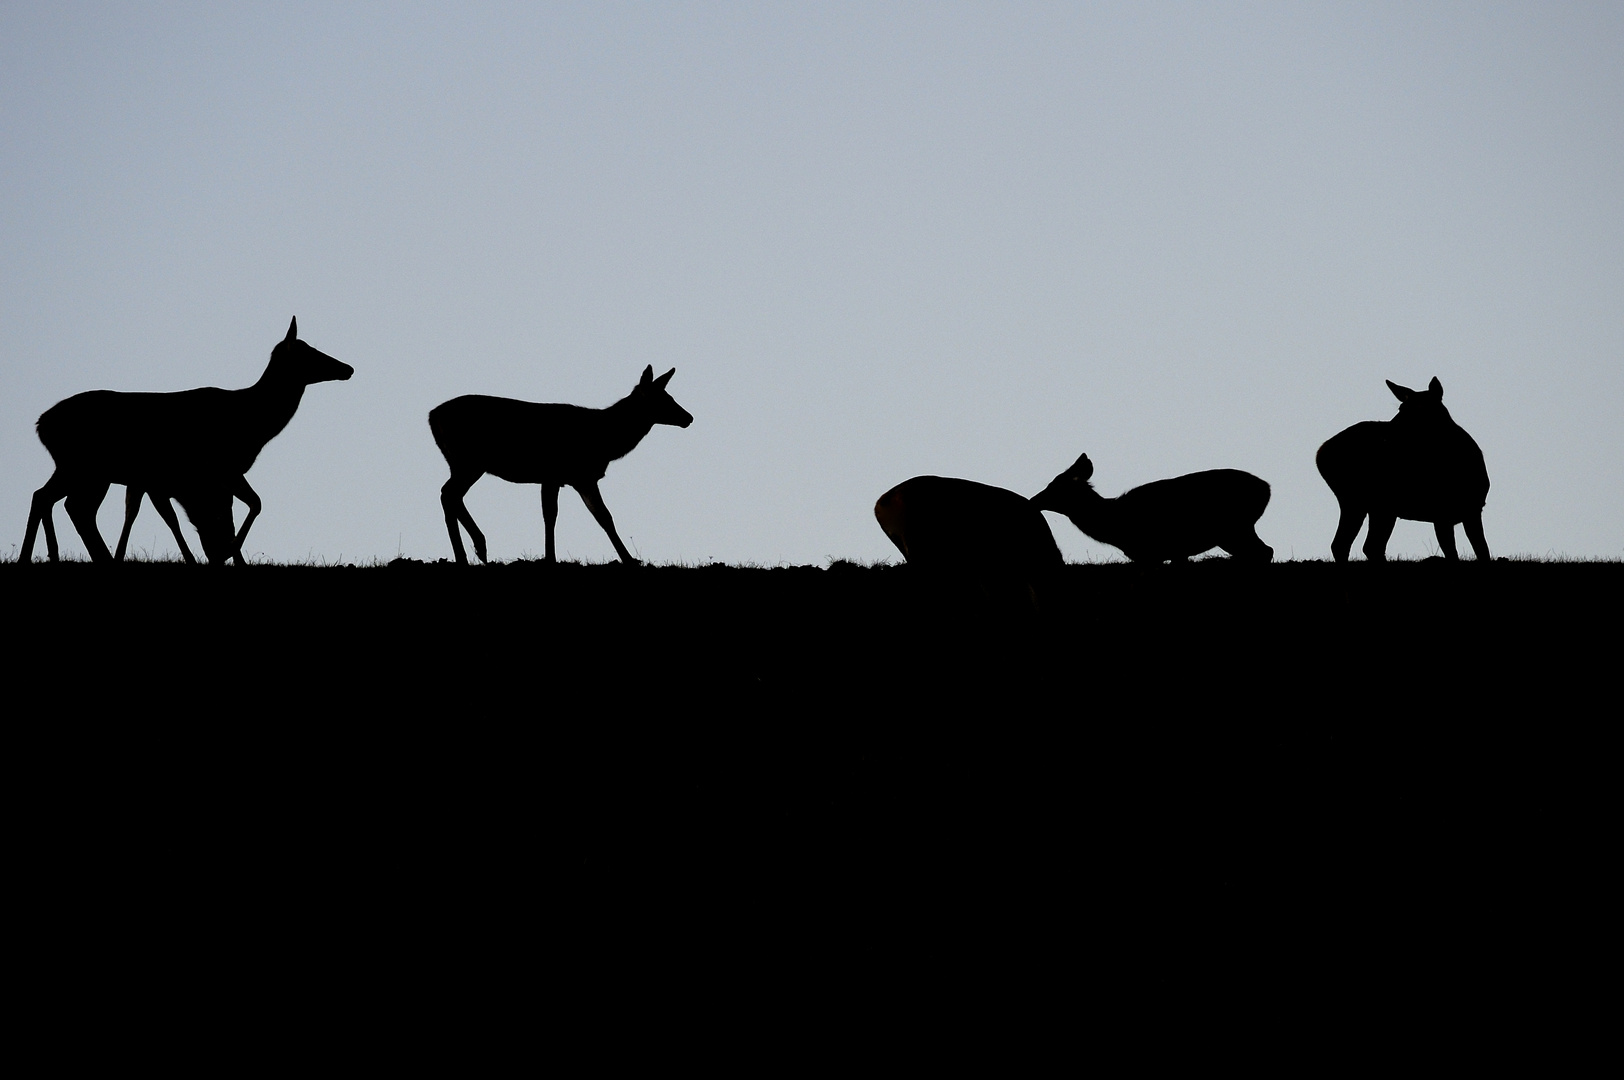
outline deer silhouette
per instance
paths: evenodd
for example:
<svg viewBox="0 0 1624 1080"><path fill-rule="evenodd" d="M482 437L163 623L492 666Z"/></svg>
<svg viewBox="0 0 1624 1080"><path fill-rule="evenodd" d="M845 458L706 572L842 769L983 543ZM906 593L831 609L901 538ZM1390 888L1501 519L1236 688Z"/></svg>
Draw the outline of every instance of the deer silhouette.
<svg viewBox="0 0 1624 1080"><path fill-rule="evenodd" d="M1268 563L1274 551L1256 535L1255 526L1270 500L1270 487L1264 480L1240 470L1224 469L1199 472L1145 484L1114 498L1101 497L1090 482L1094 468L1086 453L1030 501L1035 508L1062 513L1090 538L1117 547L1135 562L1181 561L1218 546L1237 559Z"/></svg>
<svg viewBox="0 0 1624 1080"><path fill-rule="evenodd" d="M441 489L441 502L457 563L468 564L458 524L467 529L480 562L488 562L486 540L462 500L474 483L487 473L513 483L540 483L545 525L545 560L556 563L554 535L560 487L572 486L612 542L622 564L638 563L622 542L597 487L609 464L629 454L657 423L687 428L694 418L666 392L675 368L655 379L650 365L629 395L604 409L469 394L443 403L428 413L432 435L451 469L451 476Z"/></svg>
<svg viewBox="0 0 1624 1080"><path fill-rule="evenodd" d="M124 558L128 539L137 516L143 496L149 494L154 507L170 529L188 566L196 561L181 531L169 497L155 492L144 492L139 486L127 486L125 520L113 559L121 562ZM230 524L230 496L242 500L250 508L247 516L233 538L230 553L242 565L241 547L255 518L259 515L263 503L244 477L239 476L233 482L233 487L227 499L226 525ZM205 519L213 530L220 524L216 501L203 496L190 498L192 505L187 508L188 516L201 533ZM212 546L218 548L218 536L212 534L205 541L206 556Z"/></svg>
<svg viewBox="0 0 1624 1080"><path fill-rule="evenodd" d="M254 386L233 390L208 387L173 393L128 393L100 390L81 393L56 404L41 415L35 430L57 465L48 482L34 494L20 561L29 563L38 527L43 524L50 561L59 557L51 510L61 499L94 562L112 562L113 558L96 528L95 515L111 483L125 484L134 494L127 493L125 538L141 492L153 493L161 515L180 538L172 509L165 513L169 495L179 500L197 527L209 560L219 564L239 551L231 525L231 497L247 488L244 477L266 443L285 428L297 409L308 384L351 378L354 369L298 339L296 317L283 340L273 348L268 366ZM257 513L258 497L249 498L250 522Z"/></svg>
<svg viewBox="0 0 1624 1080"><path fill-rule="evenodd" d="M1473 438L1455 423L1442 402L1442 385L1435 376L1423 392L1386 382L1401 406L1391 421L1368 421L1353 425L1327 440L1316 454L1316 465L1340 504L1340 521L1331 545L1336 562L1346 562L1354 539L1368 514L1369 528L1363 550L1368 560L1382 561L1397 518L1432 522L1445 560L1458 560L1453 526L1462 524L1478 560L1488 562L1490 554L1482 528L1481 513L1490 486L1483 455Z"/></svg>
<svg viewBox="0 0 1624 1080"><path fill-rule="evenodd" d="M962 479L927 475L914 477L887 491L875 504L874 513L883 531L911 565L943 569L975 569L998 572L1030 581L1039 580L1064 564L1047 523L1029 500L1010 490Z"/></svg>

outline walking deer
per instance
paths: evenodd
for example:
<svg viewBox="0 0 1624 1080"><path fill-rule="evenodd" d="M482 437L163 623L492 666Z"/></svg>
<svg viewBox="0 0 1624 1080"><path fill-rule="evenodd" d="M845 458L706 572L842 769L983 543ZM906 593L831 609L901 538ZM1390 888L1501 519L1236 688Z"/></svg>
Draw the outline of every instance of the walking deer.
<svg viewBox="0 0 1624 1080"><path fill-rule="evenodd" d="M1270 485L1250 473L1229 469L1204 471L1149 483L1109 499L1100 495L1092 486L1093 465L1086 453L1031 500L1033 507L1065 514L1086 536L1119 548L1134 562L1182 561L1218 546L1239 560L1270 562L1274 551L1256 535L1255 527L1270 499Z"/></svg>
<svg viewBox="0 0 1624 1080"><path fill-rule="evenodd" d="M560 487L572 486L610 539L622 563L637 564L621 540L597 487L609 464L629 454L657 423L687 428L694 418L666 392L675 368L656 378L648 365L630 395L603 409L475 395L453 398L429 412L430 429L452 472L441 490L441 503L457 563L468 564L458 524L467 529L480 562L488 562L486 540L462 501L467 492L486 472L513 483L540 483L545 526L545 560L556 563L554 535Z"/></svg>
<svg viewBox="0 0 1624 1080"><path fill-rule="evenodd" d="M1461 522L1478 560L1487 563L1491 557L1482 528L1481 513L1490 486L1483 454L1473 438L1455 423L1442 402L1442 385L1435 376L1423 392L1386 382L1401 405L1393 420L1356 423L1323 443L1316 456L1316 465L1340 504L1340 521L1331 545L1336 562L1346 562L1354 539L1368 514L1369 528L1363 550L1368 560L1382 561L1397 518L1432 522L1445 560L1458 560L1453 526Z"/></svg>
<svg viewBox="0 0 1624 1080"><path fill-rule="evenodd" d="M1063 566L1063 559L1046 521L1027 499L1012 491L963 479L926 475L907 480L882 495L873 508L880 526L910 564L932 568L992 571L1032 582Z"/></svg>
<svg viewBox="0 0 1624 1080"><path fill-rule="evenodd" d="M274 347L266 370L253 386L235 390L207 387L173 393L129 393L100 390L81 393L58 403L41 415L35 430L57 465L52 477L34 494L20 561L30 562L37 529L43 524L50 561L59 557L51 510L61 499L94 562L114 561L94 523L96 512L112 482L123 484L135 493L127 498L125 538L141 491L152 493L162 515L169 496L179 499L197 527L209 561L219 564L239 552L239 537L231 532L231 497L248 489L244 477L266 443L283 430L298 408L306 386L317 382L350 379L354 369L299 340L294 318L284 339ZM243 531L256 515L259 499L254 495ZM179 536L172 509L164 519Z"/></svg>

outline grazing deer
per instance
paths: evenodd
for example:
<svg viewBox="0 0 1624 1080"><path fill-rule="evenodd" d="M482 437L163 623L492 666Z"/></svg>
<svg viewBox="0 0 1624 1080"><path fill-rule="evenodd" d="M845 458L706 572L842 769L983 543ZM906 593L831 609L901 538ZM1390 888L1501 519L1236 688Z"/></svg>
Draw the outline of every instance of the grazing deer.
<svg viewBox="0 0 1624 1080"><path fill-rule="evenodd" d="M94 562L114 560L96 528L95 515L111 482L127 485L138 508L140 492L163 493L154 499L162 515L169 495L179 499L198 529L210 562L222 562L239 551L230 523L231 497L247 488L244 476L265 444L285 427L296 411L306 386L321 381L350 379L354 369L298 340L296 318L284 339L273 349L268 366L255 385L235 391L209 387L174 393L85 392L64 400L42 414L35 429L57 465L52 477L35 493L19 562L29 563L38 526L43 524L50 561L59 557L51 510L62 499ZM180 535L171 510L164 520ZM257 511L257 495L250 502L250 522Z"/></svg>
<svg viewBox="0 0 1624 1080"><path fill-rule="evenodd" d="M1046 521L1029 500L1012 491L967 480L928 475L914 477L889 490L875 503L875 519L910 564L943 569L976 569L1003 573L1032 582L1063 566L1063 559Z"/></svg>
<svg viewBox="0 0 1624 1080"><path fill-rule="evenodd" d="M1270 487L1264 480L1243 471L1227 469L1205 471L1148 483L1108 500L1092 487L1093 464L1085 453L1031 501L1035 508L1062 513L1090 538L1119 548L1134 562L1182 561L1218 546L1239 560L1270 562L1274 551L1256 535L1255 524L1269 503Z"/></svg>
<svg viewBox="0 0 1624 1080"><path fill-rule="evenodd" d="M155 492L145 492L138 486L128 486L126 490L126 515L122 531L113 557L115 562L124 560L128 538L139 510L143 495L150 495L154 507L170 529L188 566L196 563L181 531L169 497ZM257 494L242 476L235 479L230 495L244 502L249 508L248 514L233 539L231 554L242 565L241 547L253 522L260 512L262 504ZM194 499L194 505L187 508L188 516L201 533L203 516L213 519L210 524L218 524L217 514L210 514L202 510L202 505ZM209 551L211 538L205 539L205 554Z"/></svg>
<svg viewBox="0 0 1624 1080"><path fill-rule="evenodd" d="M1434 376L1425 392L1386 382L1401 405L1393 420L1356 423L1323 443L1316 456L1316 465L1340 504L1340 521L1331 546L1336 562L1346 562L1355 536L1368 513L1369 528L1363 550L1370 561L1385 561L1385 549L1397 518L1432 522L1445 560L1458 560L1453 526L1461 522L1478 560L1487 563L1490 558L1480 516L1490 485L1482 452L1472 437L1455 423L1442 403L1442 383Z"/></svg>
<svg viewBox="0 0 1624 1080"><path fill-rule="evenodd" d="M441 503L457 563L468 564L458 524L467 529L480 562L488 562L485 538L462 501L467 492L486 472L512 483L540 483L545 526L545 560L556 563L554 536L559 490L564 484L573 487L608 536L623 564L637 564L622 542L597 487L610 462L628 455L657 423L687 428L694 418L666 392L675 368L655 379L650 365L629 395L604 409L475 395L453 398L428 413L432 435L451 469L451 476L441 489Z"/></svg>

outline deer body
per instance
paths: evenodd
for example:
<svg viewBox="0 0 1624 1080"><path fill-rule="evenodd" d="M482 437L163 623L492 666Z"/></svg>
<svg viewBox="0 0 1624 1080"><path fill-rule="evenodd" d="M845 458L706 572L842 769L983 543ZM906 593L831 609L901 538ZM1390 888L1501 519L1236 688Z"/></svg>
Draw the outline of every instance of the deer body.
<svg viewBox="0 0 1624 1080"><path fill-rule="evenodd" d="M1458 560L1453 526L1461 523L1478 559L1487 562L1491 556L1482 530L1481 513L1490 485L1482 452L1473 438L1455 423L1443 405L1441 382L1433 377L1426 392L1386 383L1400 402L1399 414L1387 422L1368 421L1353 425L1323 443L1316 456L1317 467L1339 501L1340 519L1332 544L1334 559L1346 563L1354 539L1368 514L1369 528L1363 550L1368 559L1381 562L1397 518L1431 522L1446 560Z"/></svg>
<svg viewBox="0 0 1624 1080"><path fill-rule="evenodd" d="M441 502L457 563L468 563L458 524L467 529L480 562L487 561L486 541L464 505L463 496L486 472L512 483L541 484L545 527L545 559L556 562L554 538L559 488L573 486L612 542L622 563L638 562L623 545L597 487L609 464L632 451L657 423L687 428L694 418L671 398L666 389L675 369L656 379L648 366L630 395L604 410L477 395L460 396L438 406L428 414L432 434L451 469L451 477L442 488Z"/></svg>
<svg viewBox="0 0 1624 1080"><path fill-rule="evenodd" d="M1086 536L1119 548L1134 562L1180 561L1218 546L1236 558L1264 562L1272 560L1273 550L1256 535L1255 526L1271 498L1269 484L1250 473L1229 469L1204 471L1142 485L1112 499L1101 496L1089 482L1094 468L1086 453L1031 501L1035 508L1064 513Z"/></svg>
<svg viewBox="0 0 1624 1080"><path fill-rule="evenodd" d="M65 399L41 415L35 430L57 464L52 477L34 495L20 561L30 560L37 529L43 526L50 560L59 556L50 510L65 497L67 509L94 562L114 560L95 526L95 513L112 482L134 490L133 504L138 508L140 492L151 492L162 516L169 496L179 499L191 518L195 506L208 525L193 518L211 561L220 562L236 553L236 545L219 534L219 506L224 500L226 532L230 533L230 497L248 486L244 476L265 444L286 427L297 409L307 384L351 378L354 369L298 340L296 318L259 381L245 389L202 388L176 393L130 393L94 390ZM179 536L172 509L164 519ZM132 512L127 499L126 539Z"/></svg>
<svg viewBox="0 0 1624 1080"><path fill-rule="evenodd" d="M1048 573L1064 564L1046 521L1027 499L1009 490L962 479L927 475L911 478L882 495L875 505L875 515L883 530L910 564L943 569L977 568L1007 571L1027 577Z"/></svg>

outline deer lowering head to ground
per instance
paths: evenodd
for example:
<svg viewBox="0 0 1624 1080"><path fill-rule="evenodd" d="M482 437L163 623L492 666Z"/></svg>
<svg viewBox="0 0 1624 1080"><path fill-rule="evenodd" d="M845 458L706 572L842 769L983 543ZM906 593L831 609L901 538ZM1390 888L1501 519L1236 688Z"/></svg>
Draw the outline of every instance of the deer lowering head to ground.
<svg viewBox="0 0 1624 1080"><path fill-rule="evenodd" d="M983 577L1001 577L1035 589L1064 564L1046 521L1027 499L1010 490L961 479L928 475L914 477L887 491L875 504L874 512L880 526L910 565Z"/></svg>
<svg viewBox="0 0 1624 1080"><path fill-rule="evenodd" d="M55 503L65 497L67 511L94 562L114 561L96 527L95 516L110 483L123 484L137 492L152 492L162 515L169 496L179 500L193 519L211 562L221 562L238 552L230 520L230 498L247 487L244 477L266 443L284 428L297 410L306 386L317 382L350 379L354 369L298 340L296 318L282 341L273 349L268 366L256 384L236 391L209 387L174 393L85 392L61 401L41 415L35 430L57 465L54 474L33 498L20 561L30 561L37 528L44 527L49 558L56 562L59 553L51 514ZM250 499L250 522L257 511L258 496ZM179 536L172 510L164 519Z"/></svg>
<svg viewBox="0 0 1624 1080"><path fill-rule="evenodd" d="M229 492L190 492L179 499L203 542L206 557L212 562L224 561L225 557L234 557L242 564L241 547L255 518L259 515L263 503L244 477L238 476ZM144 495L150 495L154 507L169 528L188 566L196 562L180 529L169 495L143 491L139 486L126 487L126 514L120 537L113 556L115 562L124 560L128 540ZM234 496L248 505L249 513L235 534L231 533L231 500ZM221 549L222 539L231 541L226 554L217 558L214 553ZM220 494L224 494L224 519L220 514Z"/></svg>
<svg viewBox="0 0 1624 1080"><path fill-rule="evenodd" d="M617 534L613 520L597 488L610 463L630 453L657 423L687 428L694 420L666 391L675 369L655 378L648 366L630 395L603 409L475 395L457 397L436 407L428 414L431 431L452 472L440 493L445 519L457 563L468 563L458 524L467 529L480 562L488 561L485 538L462 501L470 487L487 472L515 484L541 484L545 529L545 558L548 563L556 562L554 534L560 487L572 486L608 536L623 564L637 563Z"/></svg>
<svg viewBox="0 0 1624 1080"><path fill-rule="evenodd" d="M1435 376L1423 392L1386 382L1401 406L1391 421L1368 421L1353 425L1324 442L1316 456L1317 467L1338 500L1341 518L1331 545L1336 562L1346 562L1354 539L1368 514L1369 528L1363 550L1368 560L1385 561L1385 548L1398 518L1431 522L1445 560L1458 560L1454 526L1461 523L1479 561L1488 562L1490 554L1482 528L1481 513L1490 485L1482 452L1472 437L1455 423L1442 403L1442 385Z"/></svg>
<svg viewBox="0 0 1624 1080"><path fill-rule="evenodd" d="M1065 514L1086 536L1119 548L1134 562L1182 561L1218 546L1239 560L1270 562L1274 551L1256 535L1255 524L1269 503L1270 487L1264 480L1243 471L1224 469L1199 472L1141 485L1115 498L1104 498L1092 487L1093 464L1085 453L1031 501L1036 508Z"/></svg>

